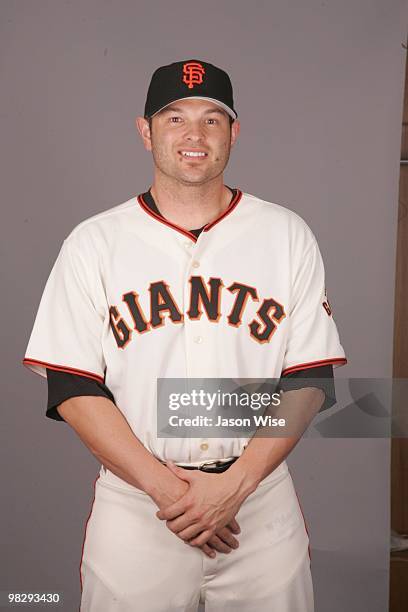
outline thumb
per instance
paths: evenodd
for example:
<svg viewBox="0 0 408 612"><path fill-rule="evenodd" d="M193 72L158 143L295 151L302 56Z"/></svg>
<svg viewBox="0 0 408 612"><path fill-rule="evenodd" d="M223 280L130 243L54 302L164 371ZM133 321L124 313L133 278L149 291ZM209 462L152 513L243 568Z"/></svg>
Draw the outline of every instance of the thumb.
<svg viewBox="0 0 408 612"><path fill-rule="evenodd" d="M192 476L189 472L189 470L185 470L179 466L178 466L171 460L170 460L166 462L166 466L178 477L183 480L187 482L190 482Z"/></svg>

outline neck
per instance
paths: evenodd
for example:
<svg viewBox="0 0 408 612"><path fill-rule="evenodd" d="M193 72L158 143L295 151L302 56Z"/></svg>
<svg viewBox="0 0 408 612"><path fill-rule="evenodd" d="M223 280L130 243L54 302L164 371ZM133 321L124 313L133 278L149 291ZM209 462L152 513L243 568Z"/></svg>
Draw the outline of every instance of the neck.
<svg viewBox="0 0 408 612"><path fill-rule="evenodd" d="M218 218L229 206L232 195L230 190L222 183L222 175L214 180L200 185L181 184L166 177L167 180L158 179L157 175L151 188L152 195L161 214L168 220L185 229L198 229Z"/></svg>

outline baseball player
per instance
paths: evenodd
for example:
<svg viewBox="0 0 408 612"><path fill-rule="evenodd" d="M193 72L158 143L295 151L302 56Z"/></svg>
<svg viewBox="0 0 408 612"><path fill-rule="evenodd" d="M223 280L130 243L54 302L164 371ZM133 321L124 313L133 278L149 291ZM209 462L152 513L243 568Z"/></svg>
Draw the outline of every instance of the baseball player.
<svg viewBox="0 0 408 612"><path fill-rule="evenodd" d="M230 79L224 70L195 58L161 67L152 75L143 116L136 118L137 129L154 162L154 180L149 190L81 222L64 240L43 292L23 363L48 380L48 417L69 423L101 464L90 515L86 524L80 570L82 612L192 612L204 601L207 612L313 612L313 596L308 532L285 459L300 437L159 437L157 431L157 378L231 378L280 379L284 392L281 400L308 424L317 412L334 404L333 368L347 363L327 297L323 262L315 236L304 220L291 210L224 184L223 173L240 132ZM314 378L327 380L327 385L315 386Z"/></svg>

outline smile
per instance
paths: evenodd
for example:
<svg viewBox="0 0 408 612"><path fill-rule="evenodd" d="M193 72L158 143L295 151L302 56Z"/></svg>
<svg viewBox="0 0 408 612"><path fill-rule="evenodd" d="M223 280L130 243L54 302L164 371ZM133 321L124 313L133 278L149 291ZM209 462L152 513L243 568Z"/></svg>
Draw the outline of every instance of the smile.
<svg viewBox="0 0 408 612"><path fill-rule="evenodd" d="M203 158L207 157L208 154L206 152L198 151L189 151L187 150L183 151L184 150L178 152L184 157L193 158Z"/></svg>

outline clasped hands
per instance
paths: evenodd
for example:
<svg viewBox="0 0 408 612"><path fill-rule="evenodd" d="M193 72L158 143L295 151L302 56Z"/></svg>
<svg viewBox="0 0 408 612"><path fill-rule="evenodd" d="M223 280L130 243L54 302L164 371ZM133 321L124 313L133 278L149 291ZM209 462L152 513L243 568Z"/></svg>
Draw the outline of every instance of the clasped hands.
<svg viewBox="0 0 408 612"><path fill-rule="evenodd" d="M215 550L227 553L239 546L239 542L232 534L240 534L240 528L235 517L245 497L239 490L238 484L228 477L226 472L212 474L198 470L186 470L176 465L171 461L167 461L167 467L176 476L188 484L188 489L178 500L155 513L160 520L166 520L167 527L187 544L201 548L203 552L212 558L216 556Z"/></svg>

